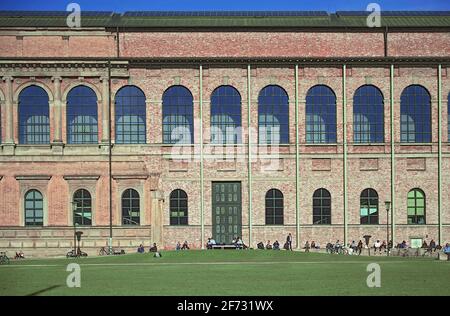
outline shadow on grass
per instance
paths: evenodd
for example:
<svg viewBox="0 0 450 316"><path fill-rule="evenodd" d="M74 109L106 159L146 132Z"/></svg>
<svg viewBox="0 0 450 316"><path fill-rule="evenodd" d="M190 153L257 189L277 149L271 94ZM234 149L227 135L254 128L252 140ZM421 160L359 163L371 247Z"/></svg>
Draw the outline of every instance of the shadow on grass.
<svg viewBox="0 0 450 316"><path fill-rule="evenodd" d="M61 287L61 285L55 285L51 286L47 288L31 293L25 296L36 296L49 291L55 289L59 287Z"/></svg>

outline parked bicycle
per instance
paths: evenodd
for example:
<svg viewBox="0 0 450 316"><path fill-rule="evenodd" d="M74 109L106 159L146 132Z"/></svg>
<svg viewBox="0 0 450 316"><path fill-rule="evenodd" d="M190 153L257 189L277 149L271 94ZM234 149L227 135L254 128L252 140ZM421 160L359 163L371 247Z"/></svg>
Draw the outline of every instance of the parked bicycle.
<svg viewBox="0 0 450 316"><path fill-rule="evenodd" d="M8 256L7 256L6 252L0 252L0 264L9 264L10 261Z"/></svg>

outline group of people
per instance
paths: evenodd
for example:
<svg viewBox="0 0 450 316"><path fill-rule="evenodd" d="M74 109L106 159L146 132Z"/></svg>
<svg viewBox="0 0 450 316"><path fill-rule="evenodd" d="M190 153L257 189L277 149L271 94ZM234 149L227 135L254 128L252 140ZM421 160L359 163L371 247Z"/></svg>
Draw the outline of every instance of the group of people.
<svg viewBox="0 0 450 316"><path fill-rule="evenodd" d="M311 243L308 242L310 241L306 241L305 245L304 246L305 252L309 252L311 248L312 249L320 249L320 245L317 241L317 244L315 241L311 241Z"/></svg>
<svg viewBox="0 0 450 316"><path fill-rule="evenodd" d="M20 252L16 252L15 255L14 259L25 259L25 255L24 255L23 251L18 251Z"/></svg>
<svg viewBox="0 0 450 316"><path fill-rule="evenodd" d="M272 244L269 239L265 245L264 244L263 242L259 242L257 245L257 248L263 250L261 249L272 250L280 250L280 244L277 239L273 244ZM283 247L283 249L292 251L292 236L290 232L286 238L286 241Z"/></svg>
<svg viewBox="0 0 450 316"><path fill-rule="evenodd" d="M187 240L186 239L182 245L180 245L182 244L178 241L176 245L176 248L175 248L177 251L182 250L189 250L190 248Z"/></svg>
<svg viewBox="0 0 450 316"><path fill-rule="evenodd" d="M153 247L152 245L149 249L149 252L156 253L158 252L158 248L156 243L153 243ZM140 245L137 250L138 253L145 253L145 249L143 245L144 244L140 244Z"/></svg>

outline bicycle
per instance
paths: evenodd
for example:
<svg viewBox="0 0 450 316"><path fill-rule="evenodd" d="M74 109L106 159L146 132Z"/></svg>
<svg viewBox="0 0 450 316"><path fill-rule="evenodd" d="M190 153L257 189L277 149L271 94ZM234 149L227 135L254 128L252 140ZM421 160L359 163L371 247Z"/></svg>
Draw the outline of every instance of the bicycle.
<svg viewBox="0 0 450 316"><path fill-rule="evenodd" d="M101 247L100 252L99 250L99 254L100 256L107 255L112 255L114 254L114 250L112 248L108 247Z"/></svg>
<svg viewBox="0 0 450 316"><path fill-rule="evenodd" d="M9 264L10 262L10 260L6 253L7 252L0 252L0 264Z"/></svg>

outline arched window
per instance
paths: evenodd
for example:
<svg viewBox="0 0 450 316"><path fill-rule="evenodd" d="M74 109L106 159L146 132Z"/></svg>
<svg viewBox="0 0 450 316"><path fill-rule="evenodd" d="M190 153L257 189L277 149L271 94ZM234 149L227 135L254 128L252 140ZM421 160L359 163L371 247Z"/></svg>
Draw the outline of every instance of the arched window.
<svg viewBox="0 0 450 316"><path fill-rule="evenodd" d="M172 86L165 91L163 95L163 100L162 104L163 108L163 143L168 144L191 144L194 142L193 135L193 97L190 91L186 88L182 86Z"/></svg>
<svg viewBox="0 0 450 316"><path fill-rule="evenodd" d="M179 189L173 190L170 195L170 225L188 225L188 197L185 191Z"/></svg>
<svg viewBox="0 0 450 316"><path fill-rule="evenodd" d="M116 93L115 100L115 136L117 144L142 144L146 143L146 99L144 93L137 86L124 86Z"/></svg>
<svg viewBox="0 0 450 316"><path fill-rule="evenodd" d="M25 203L24 207L25 215L25 226L43 226L43 217L44 213L43 208L43 196L39 191L35 190L29 190L25 195Z"/></svg>
<svg viewBox="0 0 450 316"><path fill-rule="evenodd" d="M306 98L306 143L336 143L337 139L336 134L336 97L332 89L324 85L318 85L309 89Z"/></svg>
<svg viewBox="0 0 450 316"><path fill-rule="evenodd" d="M92 201L90 193L84 189L78 189L74 194L73 198L73 202L76 203L76 209L74 213L74 223L80 225L92 225Z"/></svg>
<svg viewBox="0 0 450 316"><path fill-rule="evenodd" d="M241 135L241 97L238 91L233 86L220 86L214 90L211 96L211 143L216 144L237 144L242 142Z"/></svg>
<svg viewBox="0 0 450 316"><path fill-rule="evenodd" d="M284 198L282 192L276 189L271 189L266 193L265 200L266 225L284 225Z"/></svg>
<svg viewBox="0 0 450 316"><path fill-rule="evenodd" d="M380 90L376 87L372 85L365 85L358 88L354 94L353 105L353 117L354 143L380 143L384 142L384 99Z"/></svg>
<svg viewBox="0 0 450 316"><path fill-rule="evenodd" d="M322 188L315 191L313 195L313 224L331 224L331 195L328 190Z"/></svg>
<svg viewBox="0 0 450 316"><path fill-rule="evenodd" d="M408 224L426 224L426 200L425 195L423 191L419 189L412 189L408 194L408 201L407 210L408 220Z"/></svg>
<svg viewBox="0 0 450 316"><path fill-rule="evenodd" d="M136 190L132 189L128 189L123 192L122 197L122 225L140 225L140 198L139 194Z"/></svg>
<svg viewBox="0 0 450 316"><path fill-rule="evenodd" d="M18 106L19 118L19 144L48 144L50 140L49 102L49 98L45 90L40 87L32 85L22 90L19 95L19 102Z"/></svg>
<svg viewBox="0 0 450 316"><path fill-rule="evenodd" d="M401 95L401 142L418 143L427 143L431 142L431 100L430 95L426 89L419 85L411 85L404 89Z"/></svg>
<svg viewBox="0 0 450 316"><path fill-rule="evenodd" d="M97 103L97 98L95 93L91 88L81 85L71 89L67 96L67 140L69 144L94 144L98 142L98 126Z"/></svg>
<svg viewBox="0 0 450 316"><path fill-rule="evenodd" d="M258 101L258 124L259 144L289 144L289 99L285 90L279 86L275 85L269 85L262 89L259 94Z"/></svg>
<svg viewBox="0 0 450 316"><path fill-rule="evenodd" d="M369 188L362 191L360 198L360 224L378 224L379 220L379 214L378 210L379 206L379 200L377 191Z"/></svg>

